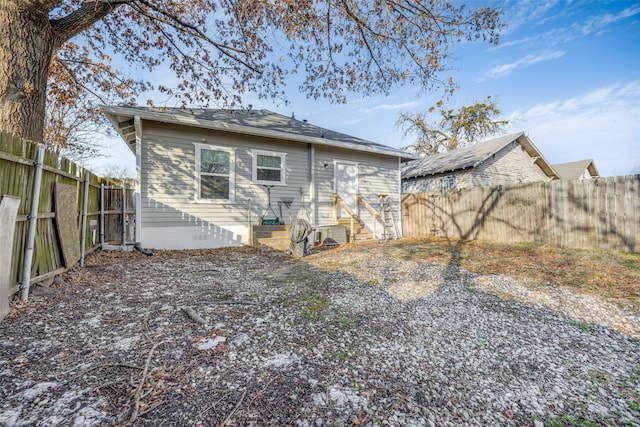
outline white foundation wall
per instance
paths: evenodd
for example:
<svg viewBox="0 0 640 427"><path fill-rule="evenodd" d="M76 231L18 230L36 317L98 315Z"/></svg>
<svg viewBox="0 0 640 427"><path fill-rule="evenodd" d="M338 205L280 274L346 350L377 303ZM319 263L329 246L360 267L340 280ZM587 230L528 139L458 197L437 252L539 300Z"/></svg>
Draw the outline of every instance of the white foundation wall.
<svg viewBox="0 0 640 427"><path fill-rule="evenodd" d="M144 248L151 249L209 249L222 247L237 246L245 244L249 245L249 235L247 226L226 226L222 227L213 225L207 226L198 226L190 227L186 226L170 227L165 226L161 227L142 227L141 232L141 243Z"/></svg>

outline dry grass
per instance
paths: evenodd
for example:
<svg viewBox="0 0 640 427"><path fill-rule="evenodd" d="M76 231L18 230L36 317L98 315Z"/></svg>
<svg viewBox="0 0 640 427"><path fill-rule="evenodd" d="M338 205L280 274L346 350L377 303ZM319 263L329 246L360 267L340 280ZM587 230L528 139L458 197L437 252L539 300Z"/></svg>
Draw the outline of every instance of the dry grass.
<svg viewBox="0 0 640 427"><path fill-rule="evenodd" d="M640 253L633 254L560 248L531 244L503 244L474 241L464 242L441 239L415 240L404 239L395 243L405 249L407 255L410 259L435 260L447 263L455 263L467 270L480 274L500 274L520 279L524 279L543 285L569 287L574 291L627 301L640 306Z"/></svg>

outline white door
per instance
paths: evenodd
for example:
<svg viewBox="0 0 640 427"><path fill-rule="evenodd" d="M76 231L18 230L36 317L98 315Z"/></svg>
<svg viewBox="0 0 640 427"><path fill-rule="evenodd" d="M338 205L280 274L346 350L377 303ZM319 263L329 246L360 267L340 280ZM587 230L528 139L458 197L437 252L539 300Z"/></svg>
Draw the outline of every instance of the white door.
<svg viewBox="0 0 640 427"><path fill-rule="evenodd" d="M334 186L337 194L352 212L356 213L356 196L358 193L358 164L355 163L335 161L334 178ZM339 207L338 212L338 218L347 218L350 216Z"/></svg>

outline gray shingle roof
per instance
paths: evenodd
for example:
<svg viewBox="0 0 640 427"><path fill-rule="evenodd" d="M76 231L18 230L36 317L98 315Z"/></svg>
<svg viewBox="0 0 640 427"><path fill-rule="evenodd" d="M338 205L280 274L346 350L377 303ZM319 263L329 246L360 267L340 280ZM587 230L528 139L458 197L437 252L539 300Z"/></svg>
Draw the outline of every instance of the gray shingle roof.
<svg viewBox="0 0 640 427"><path fill-rule="evenodd" d="M149 120L195 126L241 133L247 133L260 134L283 138L292 138L296 140L397 156L406 159L414 159L418 157L402 150L313 125L303 120L299 120L266 110L194 109L165 108L153 107L123 107L103 106L102 111L112 118L112 122L120 123L138 114L145 120ZM124 140L128 138L123 134Z"/></svg>
<svg viewBox="0 0 640 427"><path fill-rule="evenodd" d="M588 169L589 173L592 177L598 177L599 174L592 159L588 159L584 160L551 165L554 169L563 180L577 180L581 178L584 171Z"/></svg>
<svg viewBox="0 0 640 427"><path fill-rule="evenodd" d="M550 177L557 177L555 171L551 168L538 150L523 132L520 132L502 136L473 145L460 148L450 151L427 156L418 160L405 164L402 170L402 179L408 179L456 171L476 167L496 153L514 141L522 145L525 150L532 158L536 158L538 166Z"/></svg>

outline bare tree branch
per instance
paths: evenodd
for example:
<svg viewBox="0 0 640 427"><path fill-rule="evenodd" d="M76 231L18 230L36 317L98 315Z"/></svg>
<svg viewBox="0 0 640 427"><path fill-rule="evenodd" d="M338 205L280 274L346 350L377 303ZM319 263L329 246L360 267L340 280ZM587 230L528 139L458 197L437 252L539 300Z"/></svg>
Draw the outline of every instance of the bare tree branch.
<svg viewBox="0 0 640 427"><path fill-rule="evenodd" d="M168 23L172 21L174 24L182 28L185 32L189 33L206 41L214 47L221 53L230 59L241 64L255 72L260 73L260 69L252 65L235 54L237 53L249 56L248 51L244 51L216 42L209 37L200 29L182 20L174 14L171 14L143 0L139 0L140 3L155 11L160 14L163 18L147 14L143 9L134 5L133 6L138 12L150 18L159 22Z"/></svg>
<svg viewBox="0 0 640 427"><path fill-rule="evenodd" d="M134 0L95 0L86 2L73 12L63 18L52 20L50 21L53 31L56 33L59 45L60 45L93 24L99 21L112 12L120 5L134 3Z"/></svg>
<svg viewBox="0 0 640 427"><path fill-rule="evenodd" d="M82 105L103 98L119 103L144 103L141 92L154 88L148 78L127 78L127 72L138 76L144 73L113 68L111 64L130 63L133 70L144 68L147 74L166 66L173 72L172 85L159 83L157 90L185 106L209 107L209 102L226 107L239 105L244 94L286 102L284 87L292 75L302 75L301 91L311 98L325 97L334 102L344 102L354 93L365 95L388 92L393 85L410 84L428 91L443 89L448 92L455 87L449 78L439 79L438 75L445 71L450 45L462 40L483 40L495 43L502 25L496 10L482 7L473 9L438 0L379 0L363 2L351 0L58 0L5 0L0 3L1 28L21 30L5 30L0 41L0 71L0 92L15 94L16 104L6 96L0 97L0 127L33 140L41 140L46 101ZM22 88L33 84L27 99ZM56 58L67 66L55 65Z"/></svg>

